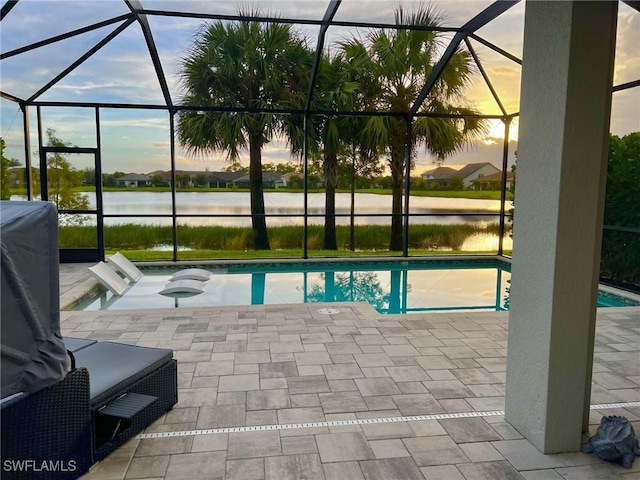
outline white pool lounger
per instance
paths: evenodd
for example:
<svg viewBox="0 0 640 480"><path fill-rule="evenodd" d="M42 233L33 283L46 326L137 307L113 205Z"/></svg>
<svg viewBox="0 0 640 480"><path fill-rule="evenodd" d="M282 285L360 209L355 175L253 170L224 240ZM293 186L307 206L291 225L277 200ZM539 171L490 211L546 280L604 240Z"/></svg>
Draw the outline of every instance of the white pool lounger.
<svg viewBox="0 0 640 480"><path fill-rule="evenodd" d="M107 261L111 264L121 273L132 282L137 282L144 274L130 261L123 255L117 251L114 255L107 257Z"/></svg>
<svg viewBox="0 0 640 480"><path fill-rule="evenodd" d="M111 291L115 295L121 296L129 287L129 283L123 278L109 265L103 262L99 262L98 264L88 268L89 272L103 285Z"/></svg>
<svg viewBox="0 0 640 480"><path fill-rule="evenodd" d="M164 289L157 293L164 295L181 294L185 293L190 294L198 294L203 292L205 287L205 283L201 281L197 280L189 279L182 279L169 282Z"/></svg>
<svg viewBox="0 0 640 480"><path fill-rule="evenodd" d="M209 280L211 276L211 272L203 269L197 268L189 268L177 272L171 277L170 282L173 282L181 280L197 280L203 282Z"/></svg>

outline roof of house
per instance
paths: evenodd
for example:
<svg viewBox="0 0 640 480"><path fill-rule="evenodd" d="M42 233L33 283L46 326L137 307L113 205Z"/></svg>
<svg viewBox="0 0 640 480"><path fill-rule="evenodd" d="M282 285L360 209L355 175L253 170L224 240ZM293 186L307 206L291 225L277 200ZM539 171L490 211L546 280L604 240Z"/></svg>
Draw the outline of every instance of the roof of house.
<svg viewBox="0 0 640 480"><path fill-rule="evenodd" d="M264 182L274 183L279 181L283 181L283 179L285 174L277 172L262 172L262 178ZM243 174L243 176L234 180L235 182L242 183L249 183L249 174Z"/></svg>
<svg viewBox="0 0 640 480"><path fill-rule="evenodd" d="M496 182L502 182L502 172L496 172L496 173L477 178L472 180L472 183ZM507 180L512 180L515 176L515 172L507 172Z"/></svg>
<svg viewBox="0 0 640 480"><path fill-rule="evenodd" d="M432 179L449 179L458 174L458 171L452 168L448 167L438 167L434 169L423 173L423 177L429 177Z"/></svg>
<svg viewBox="0 0 640 480"><path fill-rule="evenodd" d="M489 162L484 162L480 163L476 163L468 164L459 170L456 175L461 176L463 179L471 175L478 170L486 166L490 166L494 168L496 172L500 170Z"/></svg>
<svg viewBox="0 0 640 480"><path fill-rule="evenodd" d="M118 178L117 177L117 181L150 181L151 177L147 175L134 173L130 173Z"/></svg>
<svg viewBox="0 0 640 480"><path fill-rule="evenodd" d="M217 180L221 181L228 182L234 181L247 175L245 172L229 172L224 171L220 172L208 172L210 180Z"/></svg>

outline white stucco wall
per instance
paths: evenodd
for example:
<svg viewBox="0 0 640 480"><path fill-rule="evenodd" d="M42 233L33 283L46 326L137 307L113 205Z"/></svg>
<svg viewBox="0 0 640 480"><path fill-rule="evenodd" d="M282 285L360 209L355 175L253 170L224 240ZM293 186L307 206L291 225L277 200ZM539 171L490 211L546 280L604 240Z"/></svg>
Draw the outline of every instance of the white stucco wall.
<svg viewBox="0 0 640 480"><path fill-rule="evenodd" d="M515 205L514 244L507 363L505 419L545 454L578 451L581 446L581 434L588 418L595 328L595 319L606 171L606 155L608 136L617 2L560 2L528 1L526 7L518 154L518 181Z"/></svg>

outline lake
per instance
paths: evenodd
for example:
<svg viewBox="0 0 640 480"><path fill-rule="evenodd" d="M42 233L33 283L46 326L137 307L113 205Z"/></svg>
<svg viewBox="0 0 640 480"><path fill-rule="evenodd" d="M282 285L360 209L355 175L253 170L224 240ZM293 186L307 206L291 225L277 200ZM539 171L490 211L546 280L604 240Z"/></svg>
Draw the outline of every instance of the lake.
<svg viewBox="0 0 640 480"><path fill-rule="evenodd" d="M180 224L203 225L221 225L236 226L248 224L250 212L250 197L248 192L177 192L176 197L176 212L188 216L178 220ZM410 214L448 214L443 216L412 217L411 223L433 223L448 224L471 223L485 224L499 222L500 201L458 198L420 197L411 196L410 201ZM104 213L108 215L141 215L134 218L120 218L106 219L109 224L130 222L146 224L170 223L169 219L154 218L147 215L171 214L171 192L124 191L120 192L104 192ZM280 215L266 219L269 225L303 225L304 197L303 193L278 192L264 192L266 215ZM355 223L359 225L366 224L389 224L389 217L379 217L374 214L390 215L392 197L388 195L357 193L355 197ZM325 193L309 193L308 198L308 214L319 216L309 218L309 224L323 224ZM337 193L336 198L336 214L350 214L350 193ZM337 224L348 225L351 219L347 216L337 218ZM87 192L91 207L95 209L95 193ZM468 212L497 215L482 216L463 215L462 212ZM222 215L226 217L201 217L187 215ZM512 202L507 202L508 209Z"/></svg>

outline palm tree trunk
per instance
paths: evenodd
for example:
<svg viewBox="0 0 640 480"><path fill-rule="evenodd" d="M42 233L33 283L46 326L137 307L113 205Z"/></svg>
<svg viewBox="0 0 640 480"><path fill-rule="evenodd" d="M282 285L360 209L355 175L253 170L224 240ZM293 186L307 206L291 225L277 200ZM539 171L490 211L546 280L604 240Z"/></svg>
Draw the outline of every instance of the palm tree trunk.
<svg viewBox="0 0 640 480"><path fill-rule="evenodd" d="M402 251L402 246L403 227L402 220L403 207L402 204L403 183L404 169L404 153L399 151L392 151L391 156L390 167L392 179L392 219L391 226L390 251Z"/></svg>
<svg viewBox="0 0 640 480"><path fill-rule="evenodd" d="M250 187L251 210L252 216L253 244L255 250L270 250L266 224L262 174L261 151L262 138L259 133L258 135L249 135L250 165L249 171Z"/></svg>
<svg viewBox="0 0 640 480"><path fill-rule="evenodd" d="M336 154L325 154L324 161L325 187L325 217L323 247L326 250L337 250L336 224L335 219L335 196L336 192L338 163Z"/></svg>

